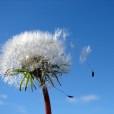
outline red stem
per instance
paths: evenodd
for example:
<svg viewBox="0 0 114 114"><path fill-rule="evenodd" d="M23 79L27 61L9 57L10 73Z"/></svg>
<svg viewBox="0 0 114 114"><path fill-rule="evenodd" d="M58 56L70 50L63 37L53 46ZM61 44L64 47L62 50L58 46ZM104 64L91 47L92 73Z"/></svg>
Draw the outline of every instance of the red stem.
<svg viewBox="0 0 114 114"><path fill-rule="evenodd" d="M48 92L46 85L42 90L43 90L44 99L45 103L45 106L46 114L51 114L51 107L50 100Z"/></svg>

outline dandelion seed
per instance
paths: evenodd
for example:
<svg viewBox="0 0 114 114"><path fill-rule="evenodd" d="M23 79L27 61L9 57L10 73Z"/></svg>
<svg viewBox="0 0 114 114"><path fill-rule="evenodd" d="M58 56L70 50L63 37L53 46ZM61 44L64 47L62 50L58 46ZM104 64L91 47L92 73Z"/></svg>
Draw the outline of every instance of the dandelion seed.
<svg viewBox="0 0 114 114"><path fill-rule="evenodd" d="M94 72L92 68L86 59L88 55L92 50L90 47L91 46L86 46L88 47L84 47L80 55L80 61L82 62L86 61L87 64L90 69L91 69L92 73L92 77L94 77Z"/></svg>
<svg viewBox="0 0 114 114"><path fill-rule="evenodd" d="M83 62L86 60L88 55L92 50L90 47L91 46L88 46L83 48L81 53L80 56L80 61Z"/></svg>
<svg viewBox="0 0 114 114"><path fill-rule="evenodd" d="M74 48L74 45L71 41L70 46L72 48Z"/></svg>

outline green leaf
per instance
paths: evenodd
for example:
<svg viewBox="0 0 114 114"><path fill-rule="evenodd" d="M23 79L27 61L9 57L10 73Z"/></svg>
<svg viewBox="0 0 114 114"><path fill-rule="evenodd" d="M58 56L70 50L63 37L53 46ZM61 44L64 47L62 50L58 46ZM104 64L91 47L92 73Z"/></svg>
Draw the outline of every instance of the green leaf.
<svg viewBox="0 0 114 114"><path fill-rule="evenodd" d="M55 70L51 73L54 74L52 73L57 74L63 75L62 74L62 72Z"/></svg>
<svg viewBox="0 0 114 114"><path fill-rule="evenodd" d="M61 66L71 66L69 64L65 63L63 64L59 65Z"/></svg>
<svg viewBox="0 0 114 114"><path fill-rule="evenodd" d="M31 74L30 73L26 73L28 74L26 83L25 87L25 91L26 91L28 84L29 80L31 76Z"/></svg>
<svg viewBox="0 0 114 114"><path fill-rule="evenodd" d="M51 66L53 67L51 68L56 68L61 69L61 67L59 65L55 64Z"/></svg>
<svg viewBox="0 0 114 114"><path fill-rule="evenodd" d="M9 73L8 76L11 76L20 74L20 72L16 72L18 73Z"/></svg>
<svg viewBox="0 0 114 114"><path fill-rule="evenodd" d="M21 80L19 89L21 92L21 87L23 82L25 79L27 75L27 73L25 73L25 74L22 80Z"/></svg>
<svg viewBox="0 0 114 114"><path fill-rule="evenodd" d="M9 71L8 75L11 76L19 74L24 72L28 72L27 71L26 69L9 69Z"/></svg>
<svg viewBox="0 0 114 114"><path fill-rule="evenodd" d="M55 77L57 80L57 81L61 87L61 84L56 74Z"/></svg>
<svg viewBox="0 0 114 114"><path fill-rule="evenodd" d="M53 74L57 81L60 85L61 87L61 84L55 72L54 74Z"/></svg>
<svg viewBox="0 0 114 114"><path fill-rule="evenodd" d="M36 87L33 83L33 87L35 88L36 91Z"/></svg>
<svg viewBox="0 0 114 114"><path fill-rule="evenodd" d="M33 93L33 79L31 74L31 89Z"/></svg>
<svg viewBox="0 0 114 114"><path fill-rule="evenodd" d="M52 80L48 74L46 74L47 77L51 83L53 87L55 87L52 81Z"/></svg>
<svg viewBox="0 0 114 114"><path fill-rule="evenodd" d="M27 72L27 69L13 69L13 72Z"/></svg>

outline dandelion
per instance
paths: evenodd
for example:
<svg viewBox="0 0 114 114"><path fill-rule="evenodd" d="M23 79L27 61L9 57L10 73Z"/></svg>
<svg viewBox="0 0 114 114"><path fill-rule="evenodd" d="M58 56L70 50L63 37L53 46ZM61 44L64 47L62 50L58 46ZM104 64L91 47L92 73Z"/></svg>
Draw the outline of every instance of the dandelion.
<svg viewBox="0 0 114 114"><path fill-rule="evenodd" d="M13 36L13 38L8 40L2 49L2 53L0 56L0 73L4 82L6 82L11 85L18 86L19 86L19 90L21 91L21 88L24 87L26 92L26 89L30 84L32 92L34 87L36 89L35 81L36 82L37 81L42 89L44 97L45 102L46 114L51 114L51 108L50 101L48 93L47 86L49 83L54 87L55 87L53 80L54 77L61 86L59 79L62 74L68 72L68 70L70 63L70 56L65 54L64 40L66 35L67 36L64 31L60 29L58 29L54 34L48 33L50 32L34 31L27 31L18 35Z"/></svg>

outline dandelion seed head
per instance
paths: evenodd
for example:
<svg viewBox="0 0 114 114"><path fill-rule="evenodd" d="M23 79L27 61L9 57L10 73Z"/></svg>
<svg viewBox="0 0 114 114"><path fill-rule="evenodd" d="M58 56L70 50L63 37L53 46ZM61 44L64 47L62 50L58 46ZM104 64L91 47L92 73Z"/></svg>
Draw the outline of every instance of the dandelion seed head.
<svg viewBox="0 0 114 114"><path fill-rule="evenodd" d="M62 29L57 29L54 34L48 32L36 31L27 31L20 34L14 36L5 43L2 49L2 53L0 56L0 74L1 74L4 81L5 82L9 83L7 84L18 86L23 77L23 75L22 74L11 76L9 76L5 77L4 74L7 70L12 68L19 69L24 67L26 69L30 71L33 71L41 67L41 65L39 61L47 60L49 63L50 64L55 64L59 65L64 64L70 64L70 56L65 54L65 48L63 39L65 39L67 35L65 33ZM64 66L61 68L67 71L68 71L68 67Z"/></svg>

